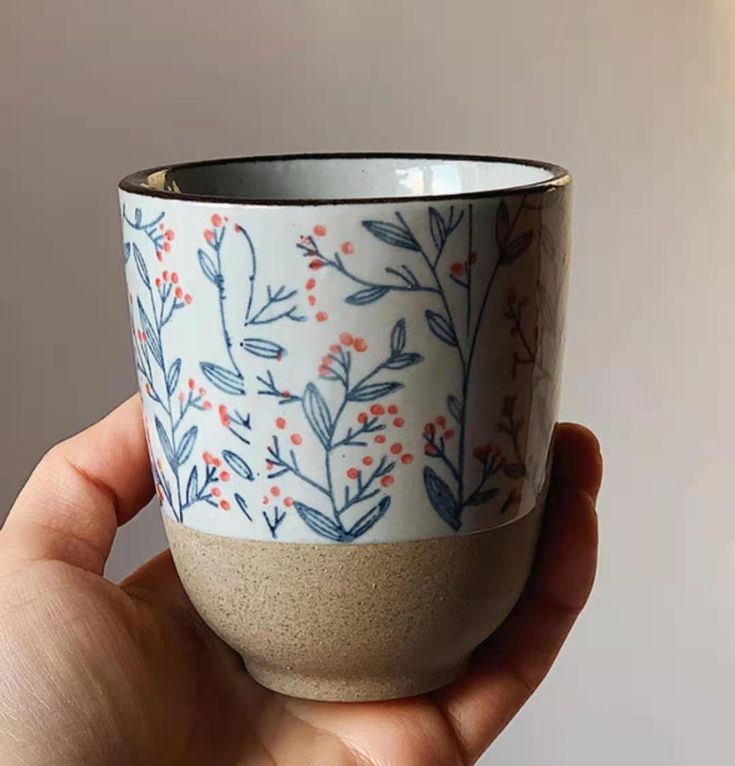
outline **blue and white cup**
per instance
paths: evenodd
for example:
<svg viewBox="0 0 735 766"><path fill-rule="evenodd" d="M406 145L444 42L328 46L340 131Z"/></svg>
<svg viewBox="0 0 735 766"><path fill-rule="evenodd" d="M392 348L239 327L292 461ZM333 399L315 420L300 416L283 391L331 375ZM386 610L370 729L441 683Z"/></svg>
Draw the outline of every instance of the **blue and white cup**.
<svg viewBox="0 0 735 766"><path fill-rule="evenodd" d="M168 528L191 539L176 558L209 543L268 557L290 545L290 554L323 545L335 551L358 548L368 557L379 546L467 539L514 525L542 506L558 398L567 262L570 177L563 169L546 163L470 156L314 155L254 158L182 164L132 174L120 183L124 254L136 362L155 483ZM248 643L230 635L210 606L200 604L213 585L192 585L187 567L180 566L184 583L206 620L248 659ZM529 546L502 611L517 598L529 570L538 525L526 523ZM478 644L495 625L482 624L468 642Z"/></svg>

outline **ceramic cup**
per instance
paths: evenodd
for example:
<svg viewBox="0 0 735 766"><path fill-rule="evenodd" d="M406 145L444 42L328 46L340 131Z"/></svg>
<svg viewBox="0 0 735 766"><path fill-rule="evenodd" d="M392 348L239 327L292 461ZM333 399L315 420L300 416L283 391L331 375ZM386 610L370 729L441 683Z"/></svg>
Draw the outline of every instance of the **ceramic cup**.
<svg viewBox="0 0 735 766"><path fill-rule="evenodd" d="M367 700L416 694L446 684L461 674L473 649L502 622L523 589L532 563L542 512L558 393L567 257L570 177L562 168L538 162L470 156L314 155L252 158L184 164L136 173L120 182L124 253L135 354L153 473L176 566L193 603L210 627L240 653L255 680L285 694L316 699Z"/></svg>

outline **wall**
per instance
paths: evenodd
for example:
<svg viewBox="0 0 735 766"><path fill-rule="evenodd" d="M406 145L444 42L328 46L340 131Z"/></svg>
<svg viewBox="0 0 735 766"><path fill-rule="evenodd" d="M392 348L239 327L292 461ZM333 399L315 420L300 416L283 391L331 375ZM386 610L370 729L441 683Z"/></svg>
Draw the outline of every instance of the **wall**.
<svg viewBox="0 0 735 766"><path fill-rule="evenodd" d="M3 270L0 285L2 447L0 505L5 508L45 447L99 416L133 390L133 378L119 247L115 181L129 170L169 161L231 154L319 150L450 150L535 156L568 165L576 177L575 249L562 415L597 429L606 453L608 473L600 503L602 543L600 575L592 602L546 684L486 757L492 764L719 764L729 750L735 673L735 519L731 497L735 316L731 287L735 273L730 232L735 165L732 148L735 21L731 3L664 1L459 2L222 0L213 6L190 2L7 2L0 34L0 213ZM163 545L158 518L151 508L121 533L109 568L117 578Z"/></svg>

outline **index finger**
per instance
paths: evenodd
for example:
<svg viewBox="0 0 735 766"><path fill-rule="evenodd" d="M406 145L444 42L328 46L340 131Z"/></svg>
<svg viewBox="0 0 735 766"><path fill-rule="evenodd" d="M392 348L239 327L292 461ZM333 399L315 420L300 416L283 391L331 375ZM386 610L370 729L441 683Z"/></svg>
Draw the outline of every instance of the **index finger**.
<svg viewBox="0 0 735 766"><path fill-rule="evenodd" d="M434 698L453 729L468 763L474 763L526 701L546 675L589 595L595 575L597 546L597 520L594 503L601 482L602 466L598 443L593 434L581 426L566 423L557 429L552 477L542 533L533 572L523 596L503 625L480 649L465 676L447 688L436 693Z"/></svg>

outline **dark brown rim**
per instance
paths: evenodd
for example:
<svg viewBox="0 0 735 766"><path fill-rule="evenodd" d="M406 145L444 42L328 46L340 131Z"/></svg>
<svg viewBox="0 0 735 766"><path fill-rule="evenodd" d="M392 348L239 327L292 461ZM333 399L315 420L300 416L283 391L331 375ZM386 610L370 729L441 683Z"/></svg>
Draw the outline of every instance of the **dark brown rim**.
<svg viewBox="0 0 735 766"><path fill-rule="evenodd" d="M410 202L477 199L547 191L568 185L572 181L569 172L562 167L550 163L534 160L486 155L463 154L382 152L348 153L304 153L223 158L165 165L136 172L125 177L117 184L120 190L134 194L174 200L218 204L231 204L274 207L297 206L360 205L383 203L394 204ZM531 184L511 186L491 190L451 194L361 198L357 197L340 198L262 199L205 195L150 189L143 185L151 173L225 164L299 160L306 159L395 159L436 160L511 164L531 166L543 169L551 173L551 178Z"/></svg>

